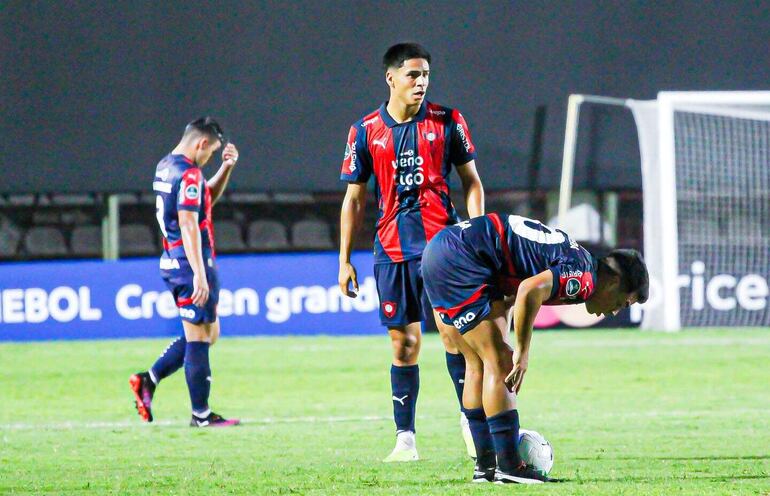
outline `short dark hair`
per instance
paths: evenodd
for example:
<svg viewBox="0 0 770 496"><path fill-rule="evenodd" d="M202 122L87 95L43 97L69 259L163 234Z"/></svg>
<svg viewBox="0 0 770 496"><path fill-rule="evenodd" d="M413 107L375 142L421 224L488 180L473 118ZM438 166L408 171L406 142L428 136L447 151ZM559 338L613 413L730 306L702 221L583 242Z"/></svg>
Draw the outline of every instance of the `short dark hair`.
<svg viewBox="0 0 770 496"><path fill-rule="evenodd" d="M646 302L649 296L649 276L647 268L641 253L633 249L614 249L605 256L599 259L600 266L603 265L605 270L610 272L619 276L622 290L630 294L635 293L640 304ZM611 265L608 259L612 259L615 263Z"/></svg>
<svg viewBox="0 0 770 496"><path fill-rule="evenodd" d="M213 140L215 139L220 141L223 146L225 145L227 141L221 126L216 120L209 116L203 116L205 117L200 117L190 122L186 125L184 135L186 136L194 132L204 135Z"/></svg>
<svg viewBox="0 0 770 496"><path fill-rule="evenodd" d="M419 58L427 60L430 65L431 61L431 55L424 47L416 43L408 42L406 43L399 43L392 46L385 53L382 60L384 70L386 71L391 68L400 68L406 60Z"/></svg>

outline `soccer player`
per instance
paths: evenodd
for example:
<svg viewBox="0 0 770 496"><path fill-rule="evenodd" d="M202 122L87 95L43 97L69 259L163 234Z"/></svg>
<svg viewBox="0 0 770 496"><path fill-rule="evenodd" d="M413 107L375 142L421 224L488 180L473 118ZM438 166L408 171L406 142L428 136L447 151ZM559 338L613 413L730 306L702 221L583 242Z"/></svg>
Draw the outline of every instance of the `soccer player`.
<svg viewBox="0 0 770 496"><path fill-rule="evenodd" d="M636 250L616 249L598 260L561 230L549 228L537 221L514 215L506 217L493 213L448 227L434 237L423 252L423 276L440 331L451 339L465 357L467 366L463 402L475 445L477 458L473 482L522 483L542 483L548 479L524 465L518 454L519 420L516 403L527 370L533 322L541 305L554 305L584 303L588 313L610 315L637 302L644 303L648 296L648 272L641 256ZM506 316L508 304L513 306L514 350L509 343Z"/></svg>
<svg viewBox="0 0 770 496"><path fill-rule="evenodd" d="M184 335L171 343L148 371L132 375L129 382L135 397L135 406L143 421L152 422L151 402L156 388L159 382L184 366L192 408L191 427L216 427L238 425L240 420L225 418L211 411L208 404L211 376L209 364L209 349L219 337L220 327L216 311L219 293L219 283L217 275L212 217L212 206L222 196L238 157L238 151L232 143L226 143L221 126L211 117L202 117L187 124L181 140L171 153L163 158L156 167L153 189L156 193L156 215L163 238L163 252L160 259L160 274L175 298L182 321ZM204 177L201 169L223 145L222 163L217 173L208 181Z"/></svg>
<svg viewBox="0 0 770 496"><path fill-rule="evenodd" d="M459 111L426 101L426 94L429 84L431 56L421 45L402 42L389 48L382 59L390 94L388 101L356 122L349 132L340 179L349 183L341 209L339 286L343 294L354 298L358 290L356 270L350 261L353 238L363 219L367 182L373 175L379 211L374 242L374 270L380 302L380 321L389 331L393 352L391 383L397 438L395 448L384 462L418 460L415 439L415 410L419 389L418 357L421 344L421 322L433 317L424 291L421 270L422 252L427 242L444 227L458 222L459 218L450 199L447 178L454 164L463 186L468 212L471 217L483 215L484 191L475 166L476 153L467 124ZM460 402L465 368L464 358L451 343L445 341L447 365ZM467 430L466 444L472 455L472 440Z"/></svg>

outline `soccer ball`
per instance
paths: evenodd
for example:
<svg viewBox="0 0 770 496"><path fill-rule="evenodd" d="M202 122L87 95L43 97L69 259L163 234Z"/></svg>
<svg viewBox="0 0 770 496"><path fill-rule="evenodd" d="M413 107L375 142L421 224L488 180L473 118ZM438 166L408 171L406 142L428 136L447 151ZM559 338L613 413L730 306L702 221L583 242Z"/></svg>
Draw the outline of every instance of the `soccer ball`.
<svg viewBox="0 0 770 496"><path fill-rule="evenodd" d="M535 431L530 430L520 429L518 452L522 460L531 468L538 472L546 477L552 468L554 460L554 456L552 446L542 435Z"/></svg>

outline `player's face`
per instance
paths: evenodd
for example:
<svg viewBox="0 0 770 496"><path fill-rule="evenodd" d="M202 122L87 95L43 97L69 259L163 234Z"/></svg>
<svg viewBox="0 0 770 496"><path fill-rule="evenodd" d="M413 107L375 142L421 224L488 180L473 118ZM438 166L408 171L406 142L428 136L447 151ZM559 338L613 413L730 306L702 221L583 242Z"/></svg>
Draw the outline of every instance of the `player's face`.
<svg viewBox="0 0 770 496"><path fill-rule="evenodd" d="M386 77L391 89L391 97L395 98L405 105L409 106L421 104L425 97L429 83L430 67L428 61L424 59L418 58L405 60L403 65L397 69L391 68L387 73Z"/></svg>
<svg viewBox="0 0 770 496"><path fill-rule="evenodd" d="M599 288L586 302L586 310L590 313L598 316L603 315L607 317L618 314L622 308L627 308L638 301L638 296L634 293L630 294L620 290L617 282L613 282L603 287Z"/></svg>
<svg viewBox="0 0 770 496"><path fill-rule="evenodd" d="M195 157L195 163L200 167L204 167L211 157L221 146L220 140L211 140L203 136L198 142L196 146Z"/></svg>

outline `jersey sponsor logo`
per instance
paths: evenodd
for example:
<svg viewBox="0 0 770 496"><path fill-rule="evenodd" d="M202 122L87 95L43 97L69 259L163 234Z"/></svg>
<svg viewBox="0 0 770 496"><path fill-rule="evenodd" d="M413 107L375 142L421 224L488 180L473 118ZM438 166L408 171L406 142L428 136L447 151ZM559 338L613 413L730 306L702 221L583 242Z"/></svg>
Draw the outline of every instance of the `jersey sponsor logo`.
<svg viewBox="0 0 770 496"><path fill-rule="evenodd" d="M183 308L179 308L179 315L183 318L194 319L196 315L196 314L195 310L188 308L187 308L181 307Z"/></svg>
<svg viewBox="0 0 770 496"><path fill-rule="evenodd" d="M442 110L428 109L428 112L433 115L440 116L442 116L446 114L446 111Z"/></svg>
<svg viewBox="0 0 770 496"><path fill-rule="evenodd" d="M386 149L387 140L387 136L377 140L372 140L372 143L381 147L384 149Z"/></svg>
<svg viewBox="0 0 770 496"><path fill-rule="evenodd" d="M348 174L352 174L357 168L355 164L357 160L356 145L356 141L346 144L345 154L343 162L347 163Z"/></svg>
<svg viewBox="0 0 770 496"><path fill-rule="evenodd" d="M572 277L574 278L570 278L566 281L565 290L566 296L572 298L576 297L580 291L582 286L579 279Z"/></svg>
<svg viewBox="0 0 770 496"><path fill-rule="evenodd" d="M468 220L464 220L466 221L462 221L456 224L458 226L463 230L464 230L471 227L471 222Z"/></svg>
<svg viewBox="0 0 770 496"><path fill-rule="evenodd" d="M186 186L183 193L185 198L189 200L198 200L200 193L198 185L194 184L189 184L191 185Z"/></svg>
<svg viewBox="0 0 770 496"><path fill-rule="evenodd" d="M423 136L426 140L431 142L435 140L436 138L436 134L432 132L427 132L423 134Z"/></svg>
<svg viewBox="0 0 770 496"><path fill-rule="evenodd" d="M462 327L473 321L476 317L476 314L473 312L467 312L466 314L458 318L453 320L453 325L458 329L462 329Z"/></svg>
<svg viewBox="0 0 770 496"><path fill-rule="evenodd" d="M467 153L470 150L471 146L470 142L467 137L464 127L460 124L458 122L457 126L457 130L462 142L464 148Z"/></svg>
<svg viewBox="0 0 770 496"><path fill-rule="evenodd" d="M163 258L160 259L159 268L162 270L168 270L179 269L180 267L179 263L177 259Z"/></svg>
<svg viewBox="0 0 770 496"><path fill-rule="evenodd" d="M400 185L408 187L414 186L418 186L424 183L425 178L423 165L425 160L419 155L415 155L414 150L409 149L400 153L398 160L392 160L392 166L396 171L394 175L394 181Z"/></svg>
<svg viewBox="0 0 770 496"><path fill-rule="evenodd" d="M379 116L376 116L362 122L361 126L364 127L366 127L376 122L379 118Z"/></svg>
<svg viewBox="0 0 770 496"><path fill-rule="evenodd" d="M383 314L388 318L393 318L395 315L397 310L397 306L395 302L386 301L381 304Z"/></svg>

